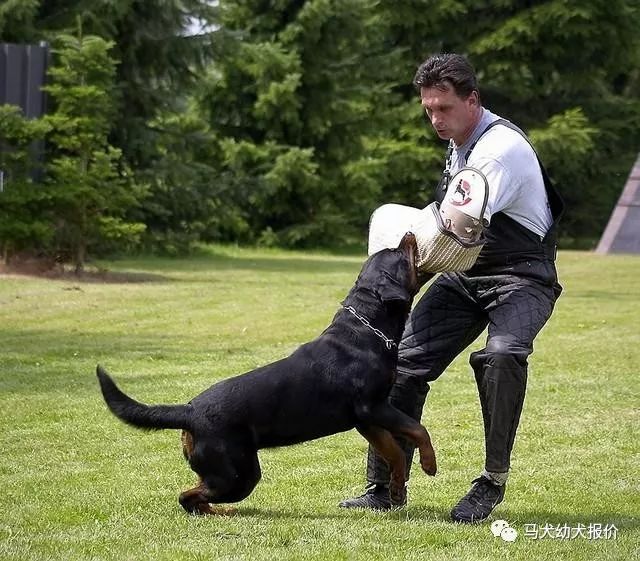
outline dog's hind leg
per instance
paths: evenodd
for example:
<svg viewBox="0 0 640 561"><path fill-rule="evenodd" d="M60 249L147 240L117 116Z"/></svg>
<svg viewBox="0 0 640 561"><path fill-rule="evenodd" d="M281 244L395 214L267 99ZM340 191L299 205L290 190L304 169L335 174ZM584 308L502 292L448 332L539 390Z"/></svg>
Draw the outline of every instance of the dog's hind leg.
<svg viewBox="0 0 640 561"><path fill-rule="evenodd" d="M187 512L195 514L231 514L235 512L233 508L212 507L210 503L220 504L237 502L247 497L256 486L261 477L261 472L257 452L253 447L240 441L227 442L217 439L196 439L191 433L184 431L182 437L183 451L193 469L200 477L199 485L180 494L180 503Z"/></svg>
<svg viewBox="0 0 640 561"><path fill-rule="evenodd" d="M235 514L236 509L232 507L214 506L210 503L218 505L225 503L233 503L241 501L251 493L261 478L261 473L256 453L255 457L250 466L246 465L242 469L236 470L231 469L231 465L223 459L216 465L215 474L210 471L202 475L197 486L182 493L179 498L180 505L188 512L192 514L205 514L228 515Z"/></svg>
<svg viewBox="0 0 640 561"><path fill-rule="evenodd" d="M214 500L214 496L201 479L200 479L197 486L182 493L179 497L179 501L181 505L188 513L201 515L208 514L234 514L230 511L223 511L220 509L213 509L209 503ZM181 439L183 454L186 460L190 461L194 454L195 449L193 436L191 432L183 430L181 434Z"/></svg>
<svg viewBox="0 0 640 561"><path fill-rule="evenodd" d="M406 463L405 454L393 437L390 432L377 426L358 426L357 429L360 434L365 437L378 453L388 464L390 469L389 496L392 507L400 507L406 505L406 488L405 483Z"/></svg>
<svg viewBox="0 0 640 561"><path fill-rule="evenodd" d="M236 509L232 507L222 507L218 506L214 507L209 503L215 502L215 493L211 492L201 479L197 486L180 494L179 501L182 507L190 514L203 515L207 514L212 515L235 515Z"/></svg>

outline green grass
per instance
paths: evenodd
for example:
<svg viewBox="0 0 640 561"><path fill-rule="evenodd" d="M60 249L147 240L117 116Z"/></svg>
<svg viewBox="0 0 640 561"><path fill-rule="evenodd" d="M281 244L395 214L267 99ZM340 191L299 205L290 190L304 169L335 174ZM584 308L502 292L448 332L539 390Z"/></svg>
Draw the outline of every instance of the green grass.
<svg viewBox="0 0 640 561"><path fill-rule="evenodd" d="M528 394L514 453L512 474L505 501L494 515L509 521L521 535L512 544L493 537L487 524L469 527L450 524L446 515L483 466L483 439L477 394L466 356L461 356L433 387L423 419L434 439L441 472L431 479L414 467L408 508L394 513L352 512L337 508L338 500L362 491L366 445L355 431L292 447L260 452L264 479L233 517L190 517L177 504L177 495L196 481L182 458L177 431L145 433L121 424L105 409L94 373L96 363L103 363L127 392L145 402L183 402L218 380L283 357L323 330L356 277L362 257L212 247L195 258L182 260L142 259L104 263L110 270L143 273L148 282L97 283L7 276L0 278L0 412L2 453L0 457L0 559L126 560L311 559L575 560L640 558L639 366L640 362L640 258L561 252L559 267L565 291L551 320L537 340L530 366ZM524 536L524 524L616 524L617 539L534 540Z"/></svg>

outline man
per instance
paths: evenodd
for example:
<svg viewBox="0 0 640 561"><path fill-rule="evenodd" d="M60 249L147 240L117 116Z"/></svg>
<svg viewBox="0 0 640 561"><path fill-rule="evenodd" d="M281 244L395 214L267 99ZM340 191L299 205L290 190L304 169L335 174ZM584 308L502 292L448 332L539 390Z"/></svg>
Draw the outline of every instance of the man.
<svg viewBox="0 0 640 561"><path fill-rule="evenodd" d="M484 422L486 452L484 470L473 482L470 490L451 511L453 521L470 523L484 520L503 499L515 436L524 400L527 376L527 358L533 350L533 341L550 316L561 290L555 268L555 227L564 205L550 182L533 149L518 128L482 107L474 70L465 57L455 54L438 54L427 59L419 68L414 79L424 109L439 138L450 140L445 172L436 192L436 200L442 200L451 176L466 165L480 170L487 177L489 194L485 218L490 222L485 231L486 243L473 267L464 273L442 273L430 286L415 307L407 323L400 346L397 378L389 398L393 404L415 418L420 419L430 382L436 380L453 360L488 327L485 348L471 354L470 361L476 380ZM388 493L389 472L385 463L370 447L367 470L368 487L364 495L339 503L343 508L391 509ZM413 450L407 443L401 443L410 466Z"/></svg>

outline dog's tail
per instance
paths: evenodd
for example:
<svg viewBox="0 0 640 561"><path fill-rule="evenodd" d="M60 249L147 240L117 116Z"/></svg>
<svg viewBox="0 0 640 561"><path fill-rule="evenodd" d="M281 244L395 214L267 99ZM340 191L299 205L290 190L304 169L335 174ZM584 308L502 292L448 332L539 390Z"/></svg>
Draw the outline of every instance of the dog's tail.
<svg viewBox="0 0 640 561"><path fill-rule="evenodd" d="M148 430L171 429L182 429L189 430L190 426L191 409L190 405L147 405L134 400L121 391L106 371L98 364L97 375L103 396L111 412L121 420L130 425Z"/></svg>

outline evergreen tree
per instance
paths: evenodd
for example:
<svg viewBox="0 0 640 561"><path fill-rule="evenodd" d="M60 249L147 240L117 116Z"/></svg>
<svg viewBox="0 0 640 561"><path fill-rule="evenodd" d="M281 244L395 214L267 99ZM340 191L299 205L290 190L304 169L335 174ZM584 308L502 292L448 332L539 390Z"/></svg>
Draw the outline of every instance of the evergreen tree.
<svg viewBox="0 0 640 561"><path fill-rule="evenodd" d="M186 101L182 113L167 112L160 115L150 123L155 133L152 138L155 144L150 147L158 156L144 177L149 189L142 216L148 229L144 237L146 246L153 250L171 254L188 252L195 243L202 240L234 239L241 234L244 226L238 209L229 202L233 199L226 190L227 183L217 170L216 165L220 160L219 149L216 137L199 114L193 101Z"/></svg>
<svg viewBox="0 0 640 561"><path fill-rule="evenodd" d="M56 217L56 240L59 250L70 253L77 272L82 272L89 248L116 240L123 246L127 243L134 243L144 228L142 224L126 222L123 218L129 209L136 204L139 194L128 176L127 168L121 166L121 151L109 144L107 139L114 110L112 91L115 72L115 62L109 55L110 43L96 36L83 36L81 32L78 37L59 35L54 53L57 61L48 73L52 83L45 88L55 104L55 111L44 119L52 127L48 139L53 149L48 168L50 176L49 188Z"/></svg>
<svg viewBox="0 0 640 561"><path fill-rule="evenodd" d="M50 197L46 188L35 180L41 173L41 154L38 148L49 127L41 120L26 119L18 106L2 105L0 109L0 170L3 176L2 187L0 191L0 250L4 261L8 262L15 253L32 249L45 247L52 237L52 230L46 216Z"/></svg>
<svg viewBox="0 0 640 561"><path fill-rule="evenodd" d="M35 42L41 38L41 34L37 31L35 23L37 11L40 4L40 0L4 0L0 5L0 42L14 43Z"/></svg>
<svg viewBox="0 0 640 561"><path fill-rule="evenodd" d="M79 15L87 32L113 42L112 54L120 61L112 72L107 105L113 109L105 121L107 144L122 150L122 161L114 152L102 169L124 169L129 164L137 181L149 189L143 206L122 204L119 221L148 223L148 239L175 251L195 240L222 239L293 245L313 245L365 240L368 214L381 203L391 201L420 206L427 202L440 173L445 147L426 124L411 82L416 66L432 52L456 51L467 54L478 70L484 104L525 128L570 205L562 225L564 237L596 237L609 215L640 146L640 7L635 0L550 1L395 0L277 0L270 3L254 0L9 0L0 4L0 39L13 42L37 42L74 29ZM200 34L188 32L195 19L215 30ZM53 157L66 156L66 148L53 143ZM17 174L12 171L13 197L17 192Z"/></svg>
<svg viewBox="0 0 640 561"><path fill-rule="evenodd" d="M162 112L173 110L198 79L205 64L214 55L214 32L191 33L191 28L200 21L207 30L216 8L207 0L40 0L35 23L44 38L53 37L58 33L73 33L79 17L85 33L95 35L112 42L112 54L119 62L116 68L114 93L118 94L118 111L114 112L110 140L123 151L126 161L136 169L146 169L158 156L147 147L154 145L154 132L148 123Z"/></svg>
<svg viewBox="0 0 640 561"><path fill-rule="evenodd" d="M300 245L343 243L349 240L362 240L371 206L379 199L381 166L371 152L386 130L385 123L393 106L389 77L399 60L397 51L383 49L379 39L385 24L374 12L376 2L365 0L346 2L328 0L284 1L270 3L224 0L219 3L219 24L226 34L221 58L213 65L200 97L201 105L219 139L222 173L220 181L227 183L233 206L243 211L247 238L269 243Z"/></svg>

